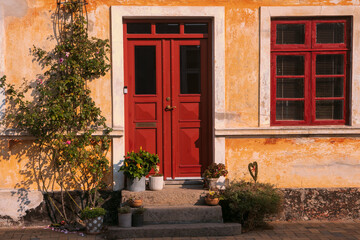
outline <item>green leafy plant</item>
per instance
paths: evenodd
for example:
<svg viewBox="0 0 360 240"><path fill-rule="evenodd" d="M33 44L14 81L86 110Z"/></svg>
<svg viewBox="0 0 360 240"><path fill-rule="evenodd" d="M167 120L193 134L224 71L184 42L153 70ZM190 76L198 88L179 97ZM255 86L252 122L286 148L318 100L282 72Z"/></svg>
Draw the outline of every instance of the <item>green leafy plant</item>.
<svg viewBox="0 0 360 240"><path fill-rule="evenodd" d="M98 79L106 74L110 68L108 56L110 50L109 41L96 38L89 38L87 30L87 24L81 11L84 6L76 0L69 0L65 3L58 6L65 20L58 37L58 42L52 50L47 51L34 46L32 52L35 60L45 69L44 73L38 75L33 83L24 82L23 87L19 89L7 81L5 76L0 79L0 88L4 88L6 95L7 111L2 124L9 128L13 128L35 137L34 147L38 153L38 158L31 165L38 182L39 188L46 193L52 191L51 187L60 186L62 200L62 212L48 194L50 201L60 214L62 218L68 221L66 209L72 209L76 212L87 205L93 208L101 203L102 199L99 195L98 190L105 187L104 177L109 171L109 162L107 156L111 140L109 136L111 129L106 124L106 120L92 98L88 82ZM76 207L65 206L64 199L67 192L73 189L81 189L83 193L81 199L85 200L79 206L69 193L67 196L74 201Z"/></svg>
<svg viewBox="0 0 360 240"><path fill-rule="evenodd" d="M279 213L282 209L283 197L282 193L271 184L240 181L241 182L235 182L225 189L223 193L223 201L220 202L223 211L223 215L226 221L239 222L243 225L244 229L250 230L260 226L264 225L264 218L266 215Z"/></svg>
<svg viewBox="0 0 360 240"><path fill-rule="evenodd" d="M221 163L217 164L218 163L212 163L212 164L208 166L208 168L204 171L203 176L205 178L219 178L221 176L227 176L228 172L226 169L225 165Z"/></svg>
<svg viewBox="0 0 360 240"><path fill-rule="evenodd" d="M124 163L121 167L119 171L123 171L125 176L132 179L138 178L139 179L142 177L147 176L152 169L156 169L157 168L157 164L160 162L159 158L157 154L152 154L144 150L143 150L141 146L138 152L131 151L133 152L128 152L126 156L125 157Z"/></svg>
<svg viewBox="0 0 360 240"><path fill-rule="evenodd" d="M137 208L134 212L134 214L139 214L137 215L143 214L144 214L144 213L147 209L143 207L141 207Z"/></svg>
<svg viewBox="0 0 360 240"><path fill-rule="evenodd" d="M104 216L106 214L106 210L103 208L97 207L93 208L85 207L81 212L81 216L80 214L81 219L85 220L86 219L92 219L96 218L100 216Z"/></svg>
<svg viewBox="0 0 360 240"><path fill-rule="evenodd" d="M128 206L125 206L118 208L118 213L121 214L126 214L131 212L131 208Z"/></svg>
<svg viewBox="0 0 360 240"><path fill-rule="evenodd" d="M210 190L206 195L205 197L211 199L219 198L221 201L223 198L221 192L217 191L212 191Z"/></svg>

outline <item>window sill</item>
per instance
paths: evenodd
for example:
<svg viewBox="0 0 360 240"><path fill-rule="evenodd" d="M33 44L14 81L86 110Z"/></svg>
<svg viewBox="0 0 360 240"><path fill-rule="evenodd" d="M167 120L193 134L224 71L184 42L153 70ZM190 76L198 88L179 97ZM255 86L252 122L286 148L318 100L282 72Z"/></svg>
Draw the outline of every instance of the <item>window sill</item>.
<svg viewBox="0 0 360 240"><path fill-rule="evenodd" d="M292 126L270 127L248 128L239 128L215 129L215 136L218 137L271 137L294 136L320 136L324 137L329 136L329 137L334 136L353 136L360 135L360 127L344 126L300 126L296 127Z"/></svg>

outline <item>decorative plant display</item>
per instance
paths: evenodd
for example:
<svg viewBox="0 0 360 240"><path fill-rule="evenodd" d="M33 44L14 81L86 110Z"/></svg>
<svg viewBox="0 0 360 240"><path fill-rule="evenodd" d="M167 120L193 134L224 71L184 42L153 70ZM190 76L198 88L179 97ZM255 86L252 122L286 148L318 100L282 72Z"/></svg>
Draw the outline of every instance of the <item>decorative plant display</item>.
<svg viewBox="0 0 360 240"><path fill-rule="evenodd" d="M86 1L78 0L68 0L63 2L58 1L58 8L56 12L57 38L57 43L52 50L47 51L34 46L32 52L35 59L45 71L37 76L33 82L24 82L22 88L18 89L6 80L5 76L0 79L0 88L4 88L6 95L6 113L1 124L6 127L18 130L34 137L35 141L30 152L37 152L29 160L30 172L27 176L33 176L39 187L45 194L47 200L53 212L52 217L54 222L59 222L58 213L65 222L71 221L67 209L72 209L77 215L84 206L91 206L92 210L84 209L81 213L83 217L87 216L102 202L98 190L106 186L103 180L109 169L109 162L107 156L111 140L109 136L110 129L106 124L106 120L92 98L87 82L97 80L106 74L110 68L108 56L110 50L109 41L88 36L87 25L84 12ZM55 185L61 190L61 202L59 206L49 193ZM74 189L81 189L81 204L77 203L69 192ZM68 206L71 200L75 206ZM65 207L65 197L68 201Z"/></svg>
<svg viewBox="0 0 360 240"><path fill-rule="evenodd" d="M149 186L150 190L157 191L159 191L163 189L164 185L163 174L159 173L159 168L156 168L155 172L156 173L150 176L149 177Z"/></svg>
<svg viewBox="0 0 360 240"><path fill-rule="evenodd" d="M121 227L127 228L131 227L132 221L132 217L131 208L128 206L123 206L118 209L118 226Z"/></svg>
<svg viewBox="0 0 360 240"><path fill-rule="evenodd" d="M141 208L136 209L133 214L132 219L132 226L135 227L139 227L143 226L144 222L144 214L147 209L143 207L139 207Z"/></svg>
<svg viewBox="0 0 360 240"><path fill-rule="evenodd" d="M134 197L130 197L128 200L128 204L132 207L137 208L142 206L142 199Z"/></svg>
<svg viewBox="0 0 360 240"><path fill-rule="evenodd" d="M211 191L211 190L206 194L205 199L205 203L208 205L213 206L218 205L220 200L222 199L221 194L217 191Z"/></svg>
<svg viewBox="0 0 360 240"><path fill-rule="evenodd" d="M216 184L220 176L226 177L228 173L224 164L220 163L212 163L212 164L208 166L208 168L204 171L203 176L205 179L205 187L207 187L211 190L217 190L217 188Z"/></svg>
<svg viewBox="0 0 360 240"><path fill-rule="evenodd" d="M157 165L160 161L157 154L152 154L144 150L143 150L141 146L138 152L131 151L126 154L124 162L119 171L123 171L124 174L127 178L127 184L128 190L136 192L141 191L145 191L145 176L147 176L152 169L156 169Z"/></svg>
<svg viewBox="0 0 360 240"><path fill-rule="evenodd" d="M100 233L103 227L103 220L105 213L106 215L106 210L102 208L97 207L95 208L91 208L87 207L81 211L81 215L80 216L84 221L86 225L86 232L90 234L96 234Z"/></svg>
<svg viewBox="0 0 360 240"><path fill-rule="evenodd" d="M254 163L250 163L249 162L248 167L249 172L255 183L257 182L258 172L258 165L256 161L252 162Z"/></svg>

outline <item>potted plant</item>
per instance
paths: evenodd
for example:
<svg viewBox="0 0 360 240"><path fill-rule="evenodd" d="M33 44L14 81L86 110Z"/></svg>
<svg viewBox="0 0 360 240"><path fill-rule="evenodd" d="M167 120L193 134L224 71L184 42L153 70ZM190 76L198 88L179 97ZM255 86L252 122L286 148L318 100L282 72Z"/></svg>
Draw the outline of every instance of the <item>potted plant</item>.
<svg viewBox="0 0 360 240"><path fill-rule="evenodd" d="M163 174L159 173L159 168L157 167L154 175L149 176L149 186L150 190L157 191L162 190L164 186Z"/></svg>
<svg viewBox="0 0 360 240"><path fill-rule="evenodd" d="M141 146L138 152L131 151L126 154L124 162L119 171L123 171L124 174L127 178L127 189L131 191L136 192L145 191L145 177L150 173L151 169L155 169L157 165L160 161L157 154L152 154L144 150L143 150Z"/></svg>
<svg viewBox="0 0 360 240"><path fill-rule="evenodd" d="M205 199L205 203L210 206L214 206L218 205L221 197L220 193L217 191L210 191L206 194Z"/></svg>
<svg viewBox="0 0 360 240"><path fill-rule="evenodd" d="M106 211L105 209L100 207L96 207L92 208L86 207L81 212L80 218L83 219L85 224L86 224L86 232L89 234L99 234L101 231L103 227L103 220L105 213L106 215Z"/></svg>
<svg viewBox="0 0 360 240"><path fill-rule="evenodd" d="M227 176L228 172L226 169L224 164L220 163L212 163L212 164L208 166L208 168L204 171L203 176L205 180L205 187L209 188L209 190L217 190L217 188L216 184L219 178L219 177L223 176L223 177Z"/></svg>
<svg viewBox="0 0 360 240"><path fill-rule="evenodd" d="M133 214L132 219L132 226L135 227L139 227L143 226L144 218L144 213L146 210L147 209L143 207L139 207L141 208L136 209Z"/></svg>
<svg viewBox="0 0 360 240"><path fill-rule="evenodd" d="M141 199L138 197L130 197L128 200L128 205L129 203L130 207L137 208L142 206L142 199Z"/></svg>
<svg viewBox="0 0 360 240"><path fill-rule="evenodd" d="M118 226L121 227L126 228L130 228L132 224L132 217L131 208L128 206L123 206L118 209Z"/></svg>

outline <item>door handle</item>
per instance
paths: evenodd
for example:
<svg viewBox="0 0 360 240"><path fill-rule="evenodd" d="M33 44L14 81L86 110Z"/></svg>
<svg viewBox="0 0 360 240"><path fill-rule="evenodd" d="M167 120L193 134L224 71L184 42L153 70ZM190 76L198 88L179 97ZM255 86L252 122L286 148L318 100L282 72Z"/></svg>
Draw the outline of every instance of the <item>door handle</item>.
<svg viewBox="0 0 360 240"><path fill-rule="evenodd" d="M169 111L172 110L176 109L176 106L172 106L168 105L165 107L165 110Z"/></svg>

